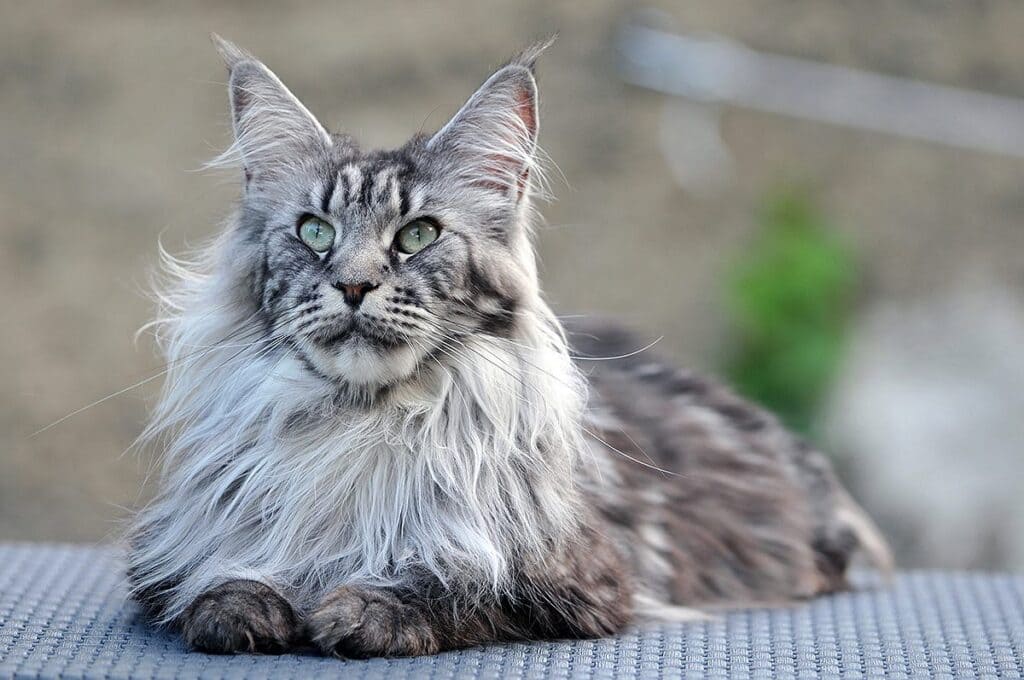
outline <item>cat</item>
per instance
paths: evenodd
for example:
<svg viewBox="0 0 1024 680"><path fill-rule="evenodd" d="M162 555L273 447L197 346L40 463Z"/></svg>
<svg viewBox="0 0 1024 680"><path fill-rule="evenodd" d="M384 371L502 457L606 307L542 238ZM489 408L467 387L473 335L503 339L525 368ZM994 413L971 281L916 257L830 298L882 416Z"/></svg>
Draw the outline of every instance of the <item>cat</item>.
<svg viewBox="0 0 1024 680"><path fill-rule="evenodd" d="M177 628L189 646L200 651L278 653L305 647L343 657L418 655L498 641L609 636L635 621L696 618L709 608L796 600L844 588L850 559L862 552L884 569L891 561L883 537L837 481L825 458L782 427L775 418L707 379L669 366L613 325L593 322L564 327L542 298L534 252L532 199L543 190L535 64L546 43L529 48L490 76L446 125L395 150L365 151L348 135L329 133L265 65L233 44L213 36L228 69L234 144L213 164L240 168L243 186L239 207L223 231L188 262L164 255L170 278L160 294L161 312L153 326L168 364L166 384L142 438L163 451L158 493L134 518L127 541L130 593L154 623Z"/></svg>

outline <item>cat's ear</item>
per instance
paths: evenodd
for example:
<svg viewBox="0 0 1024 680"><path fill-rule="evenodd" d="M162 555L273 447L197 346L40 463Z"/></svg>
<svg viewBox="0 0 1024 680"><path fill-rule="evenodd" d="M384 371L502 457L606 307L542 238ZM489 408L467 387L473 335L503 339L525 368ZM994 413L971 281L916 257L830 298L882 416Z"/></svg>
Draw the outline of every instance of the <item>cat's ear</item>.
<svg viewBox="0 0 1024 680"><path fill-rule="evenodd" d="M450 121L428 141L427 148L454 159L453 166L460 180L472 186L493 190L520 201L530 184L531 174L537 171L538 94L534 73L535 60L554 39L549 39L526 50L490 77L469 99Z"/></svg>
<svg viewBox="0 0 1024 680"><path fill-rule="evenodd" d="M309 111L287 88L273 72L257 59L214 33L211 38L229 70L229 96L235 144L213 164L224 165L242 164L247 184L255 178L280 176L287 173L309 155L330 148L331 136Z"/></svg>

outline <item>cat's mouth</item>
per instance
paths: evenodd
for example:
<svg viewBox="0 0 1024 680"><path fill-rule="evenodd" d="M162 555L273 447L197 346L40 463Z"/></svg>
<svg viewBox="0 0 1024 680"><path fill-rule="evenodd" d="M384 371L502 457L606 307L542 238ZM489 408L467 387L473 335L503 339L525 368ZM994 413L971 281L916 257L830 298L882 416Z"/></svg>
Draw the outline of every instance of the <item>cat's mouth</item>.
<svg viewBox="0 0 1024 680"><path fill-rule="evenodd" d="M317 328L303 334L302 342L295 344L295 349L303 360L316 374L333 382L339 381L362 388L374 388L384 385L391 385L405 379L415 372L421 358L415 344L403 334L394 322L361 312L356 315L349 315L323 323Z"/></svg>
<svg viewBox="0 0 1024 680"><path fill-rule="evenodd" d="M314 344L324 348L329 348L347 342L353 335L356 332L352 324L347 324L345 328L331 327L333 328L319 329L309 335Z"/></svg>
<svg viewBox="0 0 1024 680"><path fill-rule="evenodd" d="M350 342L364 342L379 348L393 348L405 344L377 318L369 315L361 314L340 322L324 325L309 334L311 341L316 345L324 349L336 348Z"/></svg>

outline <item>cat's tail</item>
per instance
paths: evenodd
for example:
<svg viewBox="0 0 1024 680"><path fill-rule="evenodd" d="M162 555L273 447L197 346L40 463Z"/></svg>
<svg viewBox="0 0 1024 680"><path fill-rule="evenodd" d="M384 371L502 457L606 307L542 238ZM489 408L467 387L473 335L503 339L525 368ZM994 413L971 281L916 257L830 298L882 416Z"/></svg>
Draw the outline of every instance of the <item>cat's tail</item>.
<svg viewBox="0 0 1024 680"><path fill-rule="evenodd" d="M880 572L887 583L891 579L895 563L891 550L883 534L876 524L858 503L844 490L840 490L835 507L835 519L852 532L856 539L859 547L859 553L864 556L871 566Z"/></svg>

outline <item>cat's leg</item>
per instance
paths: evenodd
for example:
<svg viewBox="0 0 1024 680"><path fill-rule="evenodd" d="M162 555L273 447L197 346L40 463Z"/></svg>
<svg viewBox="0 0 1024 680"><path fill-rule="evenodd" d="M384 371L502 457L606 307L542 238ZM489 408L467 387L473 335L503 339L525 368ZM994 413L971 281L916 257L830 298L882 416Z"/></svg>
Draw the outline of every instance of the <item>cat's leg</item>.
<svg viewBox="0 0 1024 680"><path fill-rule="evenodd" d="M617 551L604 539L592 533L559 555L552 555L543 568L521 570L508 596L478 600L456 595L434 582L423 580L419 588L388 589L353 585L343 586L327 593L308 620L308 637L325 654L355 658L433 654L440 651L508 640L601 637L619 632L632 618L632 588Z"/></svg>
<svg viewBox="0 0 1024 680"><path fill-rule="evenodd" d="M519 578L511 600L504 604L505 614L513 629L525 631L521 637L534 639L603 637L617 633L630 622L633 616L633 582L620 552L602 532L587 528L573 543L556 555L551 555L542 566L524 570Z"/></svg>
<svg viewBox="0 0 1024 680"><path fill-rule="evenodd" d="M207 591L198 597L180 617L178 623L187 644L195 650L211 653L228 653L245 652L278 654L285 652L299 644L302 638L300 622L289 602L272 588L260 582L249 580L232 580Z"/></svg>

